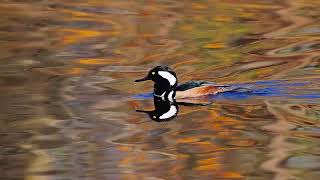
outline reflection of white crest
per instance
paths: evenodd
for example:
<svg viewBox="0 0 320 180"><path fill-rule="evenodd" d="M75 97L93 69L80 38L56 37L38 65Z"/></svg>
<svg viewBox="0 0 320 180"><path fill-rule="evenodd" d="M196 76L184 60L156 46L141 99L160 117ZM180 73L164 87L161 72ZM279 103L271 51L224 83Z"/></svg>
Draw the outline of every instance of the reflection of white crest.
<svg viewBox="0 0 320 180"><path fill-rule="evenodd" d="M173 105L171 105L170 110L159 117L159 119L166 119L170 118L175 115L176 115L177 111L177 108Z"/></svg>
<svg viewBox="0 0 320 180"><path fill-rule="evenodd" d="M166 71L159 71L158 74L163 77L163 78L168 80L171 86L176 85L174 84L178 81L177 80L174 75L173 75L170 73Z"/></svg>

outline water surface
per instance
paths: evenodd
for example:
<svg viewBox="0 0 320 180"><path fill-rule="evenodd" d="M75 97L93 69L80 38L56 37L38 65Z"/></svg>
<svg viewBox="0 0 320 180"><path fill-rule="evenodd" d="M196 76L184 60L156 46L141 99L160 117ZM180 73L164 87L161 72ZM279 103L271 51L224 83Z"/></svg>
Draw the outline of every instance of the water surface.
<svg viewBox="0 0 320 180"><path fill-rule="evenodd" d="M91 0L87 1L55 0L48 1L30 0L6 0L0 4L0 76L1 94L0 121L1 125L0 172L2 179L194 179L220 179L289 180L293 179L314 180L320 178L320 103L319 99L320 61L320 26L319 1L310 0L262 1L257 0L235 1L228 0L174 1L105 1ZM161 64L169 65L177 72L180 82L191 80L205 80L223 84L254 84L257 89L256 94L243 96L223 95L213 98L211 104L204 106L179 106L179 116L168 122L159 123L151 120L146 114L134 112L138 109L153 110L153 99L135 96L152 91L152 82L134 84L134 79L141 77L152 67Z"/></svg>

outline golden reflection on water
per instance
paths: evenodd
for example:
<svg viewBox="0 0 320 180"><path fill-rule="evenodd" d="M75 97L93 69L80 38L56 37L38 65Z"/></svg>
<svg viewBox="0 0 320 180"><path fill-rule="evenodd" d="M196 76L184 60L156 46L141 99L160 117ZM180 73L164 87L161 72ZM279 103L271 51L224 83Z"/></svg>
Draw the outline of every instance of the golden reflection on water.
<svg viewBox="0 0 320 180"><path fill-rule="evenodd" d="M152 109L152 100L136 100L132 95L151 90L152 84L133 85L133 80L143 75L149 68L159 64L168 64L176 70L180 81L195 80L205 80L223 83L246 82L269 80L312 81L309 85L295 89L300 92L319 91L320 34L319 17L320 2L311 0L261 1L226 1L216 0L194 1L68 1L24 1L8 0L0 5L0 69L1 100L0 117L1 148L0 153L1 178L10 179L217 179L316 179L320 176L319 137L319 100L293 99L286 97L256 97L240 100L219 100L208 106L180 106L178 117L167 123L152 122L146 116L133 112L140 108Z"/></svg>

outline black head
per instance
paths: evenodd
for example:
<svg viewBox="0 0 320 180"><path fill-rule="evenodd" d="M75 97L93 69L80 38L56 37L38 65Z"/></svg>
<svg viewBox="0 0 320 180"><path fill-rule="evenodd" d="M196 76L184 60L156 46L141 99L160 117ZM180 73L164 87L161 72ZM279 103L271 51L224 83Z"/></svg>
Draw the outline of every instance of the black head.
<svg viewBox="0 0 320 180"><path fill-rule="evenodd" d="M154 104L155 110L152 111L136 110L138 112L143 112L148 114L153 121L160 122L164 122L169 121L173 119L177 116L178 112L178 106L176 102L164 101L160 98L156 98L155 96L154 100Z"/></svg>
<svg viewBox="0 0 320 180"><path fill-rule="evenodd" d="M155 94L160 95L161 95L165 92L169 91L170 90L174 90L178 83L176 74L172 69L167 66L157 66L152 69L149 72L147 76L141 79L135 80L135 82L139 82L149 80L151 80L155 82L155 87L154 85L155 91L154 89Z"/></svg>

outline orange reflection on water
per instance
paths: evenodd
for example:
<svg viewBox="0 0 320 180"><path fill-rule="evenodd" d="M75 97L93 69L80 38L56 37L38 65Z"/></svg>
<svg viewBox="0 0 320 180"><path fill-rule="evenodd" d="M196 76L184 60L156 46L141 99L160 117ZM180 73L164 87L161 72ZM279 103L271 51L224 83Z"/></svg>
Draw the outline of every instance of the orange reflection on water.
<svg viewBox="0 0 320 180"><path fill-rule="evenodd" d="M152 99L140 100L134 99L131 95L152 91L152 83L134 84L133 80L145 74L148 68L161 64L170 65L177 72L180 82L191 80L207 80L219 83L248 82L285 79L291 82L315 81L294 90L300 92L317 91L319 75L319 1L309 0L267 1L231 1L211 0L198 2L190 1L64 1L9 1L0 4L1 26L0 64L1 104L0 110L2 143L0 158L2 162L0 167L5 173L4 178L31 179L222 179L317 179L320 174L314 170L319 168L319 103L309 98L293 99L289 97L263 97L259 98L218 100L207 106L180 107L178 116L170 122L158 123L151 121L148 116L136 113L135 109L153 109ZM194 100L194 103L207 103L206 100Z"/></svg>

